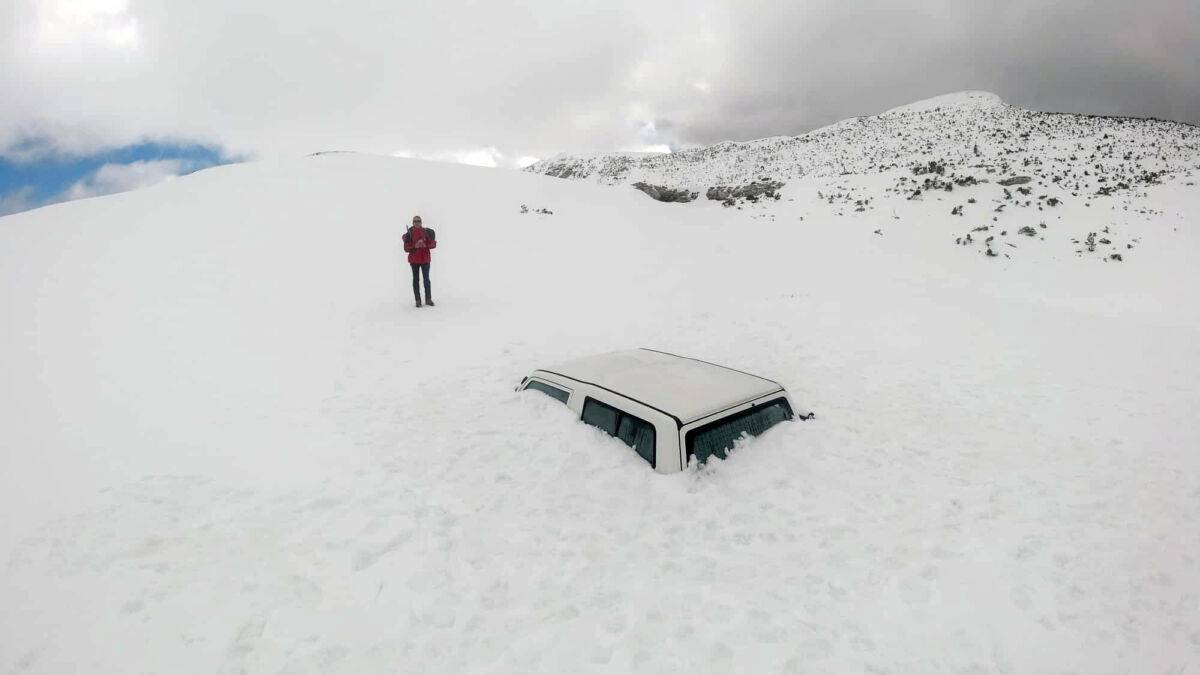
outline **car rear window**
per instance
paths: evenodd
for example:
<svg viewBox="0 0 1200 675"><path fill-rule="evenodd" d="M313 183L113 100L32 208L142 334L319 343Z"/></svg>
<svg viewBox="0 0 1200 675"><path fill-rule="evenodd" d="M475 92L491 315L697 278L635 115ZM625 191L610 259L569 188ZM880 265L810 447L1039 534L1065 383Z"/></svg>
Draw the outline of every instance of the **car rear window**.
<svg viewBox="0 0 1200 675"><path fill-rule="evenodd" d="M530 389L540 391L565 404L568 400L569 396L569 392L537 380L531 380L526 384L525 389Z"/></svg>
<svg viewBox="0 0 1200 675"><path fill-rule="evenodd" d="M653 467L656 461L655 448L655 429L653 425L637 417L588 397L584 404L582 419L585 423L595 426L616 437L632 448Z"/></svg>
<svg viewBox="0 0 1200 675"><path fill-rule="evenodd" d="M688 432L686 442L688 455L696 457L702 463L713 455L724 459L728 450L733 447L735 441L744 435L757 436L778 423L792 418L792 411L786 399L780 398L718 420Z"/></svg>

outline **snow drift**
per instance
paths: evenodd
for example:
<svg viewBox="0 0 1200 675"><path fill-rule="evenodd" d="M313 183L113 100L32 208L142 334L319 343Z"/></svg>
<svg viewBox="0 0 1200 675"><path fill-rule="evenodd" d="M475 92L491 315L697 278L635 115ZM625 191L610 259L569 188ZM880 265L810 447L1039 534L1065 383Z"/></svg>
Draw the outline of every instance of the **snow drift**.
<svg viewBox="0 0 1200 675"><path fill-rule="evenodd" d="M783 198L727 208L707 199L690 205L660 204L637 192L533 174L339 153L213 169L138 192L52 206L0 220L0 664L13 672L1172 671L1196 667L1200 650L1200 311L1195 166L1171 158L1173 169L1152 184L1051 207L995 209L1004 194L990 181L915 198L889 188L931 159L915 151L891 169L789 176ZM511 388L533 367L597 351L646 345L763 373L785 384L816 421L781 425L716 463L660 477L630 451L573 419L561 405ZM440 234L432 272L438 308L413 309L399 246L402 227L417 212ZM1127 236L1135 253L1121 262L1077 252L1070 240L1105 227ZM980 247L954 246L968 219L1012 253L989 260ZM971 132L975 118L939 118L936 140ZM1048 221L1038 237L1015 238L1017 227ZM870 137L844 147L845 157L867 153ZM952 216L951 207L973 198L983 208ZM936 133L910 119L911 135Z"/></svg>

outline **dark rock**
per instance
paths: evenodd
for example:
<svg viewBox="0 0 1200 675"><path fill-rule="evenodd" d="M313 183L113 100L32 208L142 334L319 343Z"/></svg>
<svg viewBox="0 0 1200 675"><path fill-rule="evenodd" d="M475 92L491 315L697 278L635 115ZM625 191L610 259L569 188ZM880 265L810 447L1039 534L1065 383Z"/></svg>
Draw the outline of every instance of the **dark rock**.
<svg viewBox="0 0 1200 675"><path fill-rule="evenodd" d="M1032 178L1028 176L1014 176L1009 178L998 181L998 184L1002 186L1006 186L1020 185L1031 182Z"/></svg>
<svg viewBox="0 0 1200 675"><path fill-rule="evenodd" d="M706 197L711 200L724 201L731 198L733 190L733 188L727 187L710 187L706 192Z"/></svg>
<svg viewBox="0 0 1200 675"><path fill-rule="evenodd" d="M932 160L925 165L918 164L912 167L912 173L916 175L931 174L944 175L945 171L945 162L943 161Z"/></svg>
<svg viewBox="0 0 1200 675"><path fill-rule="evenodd" d="M693 201L699 194L685 189L673 188L665 186L653 185L642 182L633 183L633 187L643 192L655 200L663 202L668 202L685 203Z"/></svg>
<svg viewBox="0 0 1200 675"><path fill-rule="evenodd" d="M762 181L754 181L748 184L737 186L716 186L708 188L705 194L708 199L723 202L742 199L756 203L761 196L777 200L780 199L779 190L784 186L783 182L766 179Z"/></svg>

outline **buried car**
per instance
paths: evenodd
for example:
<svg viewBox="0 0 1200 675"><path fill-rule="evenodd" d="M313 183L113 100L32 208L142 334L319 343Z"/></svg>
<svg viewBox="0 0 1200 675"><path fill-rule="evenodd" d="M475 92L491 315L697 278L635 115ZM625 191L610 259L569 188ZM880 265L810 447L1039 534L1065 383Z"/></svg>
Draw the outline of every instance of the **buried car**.
<svg viewBox="0 0 1200 675"><path fill-rule="evenodd" d="M537 390L565 404L586 423L597 427L627 444L660 474L681 471L692 458L702 462L713 456L723 457L742 435L758 435L780 422L794 418L794 406L784 387L775 381L705 361L644 348L583 357L551 368L535 370L520 383L518 390Z"/></svg>

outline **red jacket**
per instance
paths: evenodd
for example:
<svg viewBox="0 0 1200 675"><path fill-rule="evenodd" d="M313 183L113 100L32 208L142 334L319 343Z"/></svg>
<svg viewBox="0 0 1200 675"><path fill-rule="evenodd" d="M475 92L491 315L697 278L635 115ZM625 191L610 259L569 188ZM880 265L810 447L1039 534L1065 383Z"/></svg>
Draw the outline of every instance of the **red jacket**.
<svg viewBox="0 0 1200 675"><path fill-rule="evenodd" d="M437 247L435 230L424 228L418 224L410 227L402 237L405 251L408 252L408 263L413 264L429 264L431 260L430 250Z"/></svg>

